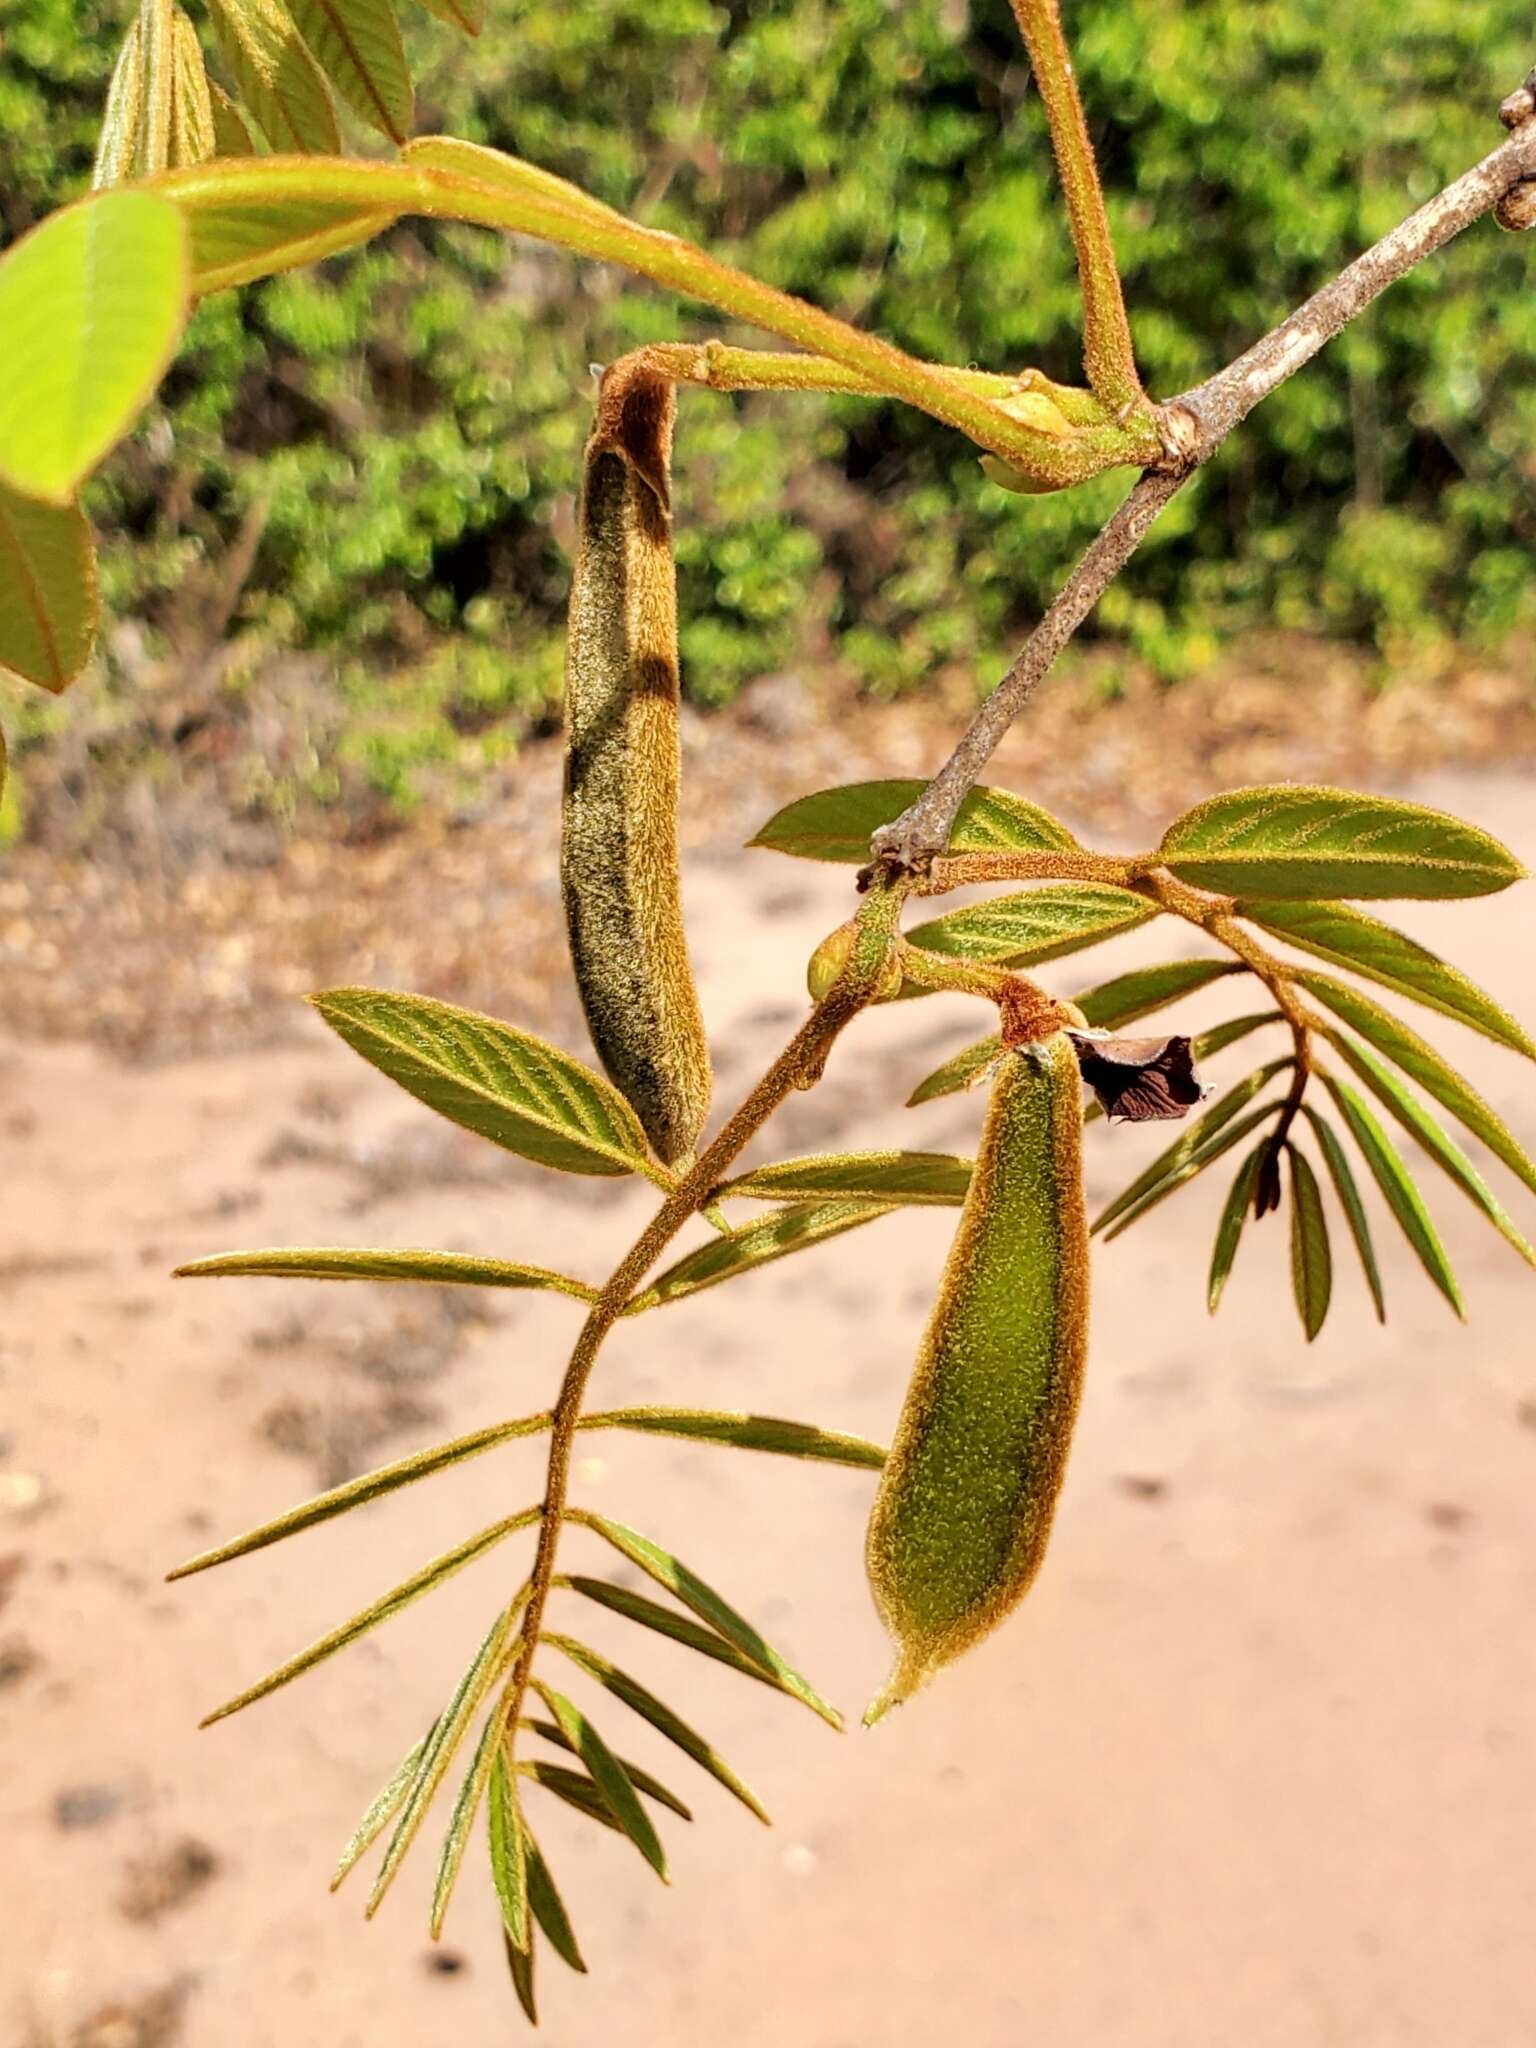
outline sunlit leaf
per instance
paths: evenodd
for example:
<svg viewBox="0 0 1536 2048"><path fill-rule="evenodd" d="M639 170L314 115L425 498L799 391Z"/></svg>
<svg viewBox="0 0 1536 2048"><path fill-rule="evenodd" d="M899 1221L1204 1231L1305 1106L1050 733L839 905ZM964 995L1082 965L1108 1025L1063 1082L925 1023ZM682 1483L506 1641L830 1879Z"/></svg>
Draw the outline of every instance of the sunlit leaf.
<svg viewBox="0 0 1536 2048"><path fill-rule="evenodd" d="M415 138L403 151L405 161L415 167L445 171L496 188L560 204L587 218L621 223L625 217L570 182L538 166L488 147L447 136Z"/></svg>
<svg viewBox="0 0 1536 2048"><path fill-rule="evenodd" d="M1386 1320L1384 1293L1368 1219L1360 1191L1342 1143L1329 1121L1309 1103L1303 1103L1303 1110L1313 1128L1351 1232L1380 1323Z"/></svg>
<svg viewBox="0 0 1536 2048"><path fill-rule="evenodd" d="M718 1193L777 1200L850 1197L905 1205L922 1204L959 1206L969 1185L973 1162L947 1153L892 1151L815 1155L762 1166L723 1184Z"/></svg>
<svg viewBox="0 0 1536 2048"><path fill-rule="evenodd" d="M1529 1188L1536 1192L1536 1166L1492 1107L1438 1052L1396 1017L1358 991L1325 975L1306 971L1296 979L1419 1084L1512 1170Z"/></svg>
<svg viewBox="0 0 1536 2048"><path fill-rule="evenodd" d="M496 1617L429 1738L421 1763L401 1810L365 1910L365 1917L372 1918L385 1896L490 1686L494 1683L515 1624L515 1612L503 1611Z"/></svg>
<svg viewBox="0 0 1536 2048"><path fill-rule="evenodd" d="M508 1938L518 1949L529 1947L526 1845L515 1800L512 1776L508 1770L503 1747L499 1742L493 1754L487 1799L488 1827L492 1876Z"/></svg>
<svg viewBox="0 0 1536 2048"><path fill-rule="evenodd" d="M925 784L917 780L887 780L856 783L821 791L796 800L776 813L747 844L805 858L862 865L869 861L871 836L881 826L892 821L922 794ZM1006 791L987 788L972 791L962 806L948 844L951 853L1002 850L1060 850L1077 848L1077 842L1051 814Z"/></svg>
<svg viewBox="0 0 1536 2048"><path fill-rule="evenodd" d="M1460 1290L1418 1189L1404 1161L1364 1099L1340 1077L1325 1073L1322 1077L1393 1214L1431 1279L1463 1320L1466 1315Z"/></svg>
<svg viewBox="0 0 1536 2048"><path fill-rule="evenodd" d="M1330 1029L1326 1034L1329 1041L1393 1114L1529 1265L1536 1266L1536 1254L1466 1156L1393 1071L1367 1047L1344 1032Z"/></svg>
<svg viewBox="0 0 1536 2048"><path fill-rule="evenodd" d="M145 175L164 170L170 164L176 63L175 8L172 0L141 0L139 19L143 27L144 69L144 100L135 168L136 174Z"/></svg>
<svg viewBox="0 0 1536 2048"><path fill-rule="evenodd" d="M1248 1075L1200 1115L1185 1123L1175 1141L1152 1161L1103 1211L1092 1226L1095 1232L1108 1228L1166 1180L1176 1177L1201 1149L1240 1113L1275 1076L1293 1065L1291 1058L1274 1059Z"/></svg>
<svg viewBox="0 0 1536 2048"><path fill-rule="evenodd" d="M521 1156L562 1171L610 1176L627 1174L646 1164L645 1136L631 1107L611 1084L556 1047L494 1019L427 998L358 988L328 991L311 999L324 1020L360 1055L439 1115Z"/></svg>
<svg viewBox="0 0 1536 2048"><path fill-rule="evenodd" d="M738 1412L656 1407L593 1412L583 1416L577 1426L582 1430L613 1427L868 1469L878 1469L885 1462L882 1447L862 1438L787 1419Z"/></svg>
<svg viewBox="0 0 1536 2048"><path fill-rule="evenodd" d="M208 17L221 56L245 107L275 149L303 153L340 154L341 138L334 105L323 74L286 9L278 0L208 0Z"/></svg>
<svg viewBox="0 0 1536 2048"><path fill-rule="evenodd" d="M316 199L280 198L254 202L230 197L215 168L178 176L175 195L189 225L192 292L205 295L313 262L366 243L394 221L396 215L352 202ZM221 158L233 154L228 144L238 138L215 102L215 117L219 125Z"/></svg>
<svg viewBox="0 0 1536 2048"><path fill-rule="evenodd" d="M619 1826L658 1875L667 1880L665 1851L624 1767L593 1724L567 1696L541 1683L536 1688L584 1765Z"/></svg>
<svg viewBox="0 0 1536 2048"><path fill-rule="evenodd" d="M431 1906L430 1931L434 1940L440 1935L462 1863L465 1848L496 1757L510 1701L497 1703L486 1719L470 1765L460 1785L440 1857Z"/></svg>
<svg viewBox="0 0 1536 2048"><path fill-rule="evenodd" d="M499 1522L436 1558L365 1609L205 1717L199 1726L207 1727L281 1688L397 1613L513 1533L538 1521L541 1511L533 1508Z"/></svg>
<svg viewBox="0 0 1536 2048"><path fill-rule="evenodd" d="M625 1587L579 1575L558 1575L556 1583L578 1592L603 1607L725 1665L729 1669L781 1691L788 1690L775 1675L720 1634Z"/></svg>
<svg viewBox="0 0 1536 2048"><path fill-rule="evenodd" d="M334 1893L358 1861L393 1818L403 1803L418 1771L436 1726L436 1722L409 1753L373 1801L342 1853L329 1886Z"/></svg>
<svg viewBox="0 0 1536 2048"><path fill-rule="evenodd" d="M192 21L177 7L172 16L172 77L169 161L175 166L191 166L209 159L217 152L217 139L213 102L200 44Z"/></svg>
<svg viewBox="0 0 1536 2048"><path fill-rule="evenodd" d="M1050 960L1097 944L1139 926L1159 914L1156 906L1129 891L1092 883L1060 883L989 899L914 927L906 936L914 947L940 955L1016 968Z"/></svg>
<svg viewBox="0 0 1536 2048"><path fill-rule="evenodd" d="M1343 967L1441 1013L1530 1058L1536 1059L1536 1044L1515 1019L1464 974L1394 928L1348 905L1331 902L1270 901L1238 904L1238 913L1299 949Z"/></svg>
<svg viewBox="0 0 1536 2048"><path fill-rule="evenodd" d="M264 1277L456 1285L557 1291L589 1304L598 1298L596 1290L581 1282L548 1269L472 1255L425 1250L395 1250L372 1248L274 1248L209 1256L174 1269L173 1277Z"/></svg>
<svg viewBox="0 0 1536 2048"><path fill-rule="evenodd" d="M0 477L14 492L67 509L76 489L133 423L159 382L179 339L188 303L187 232L177 208L145 190L106 191L49 216L0 258L0 335L4 336L6 370L0 382Z"/></svg>
<svg viewBox="0 0 1536 2048"><path fill-rule="evenodd" d="M138 160L145 104L145 47L142 14L136 12L125 34L111 78L95 158L92 183L94 189L108 188L134 176L141 167Z"/></svg>
<svg viewBox="0 0 1536 2048"><path fill-rule="evenodd" d="M569 1658L578 1668L631 1709L714 1778L766 1825L769 1821L768 1814L756 1796L707 1741L636 1680L595 1651L576 1640L560 1634L551 1633L542 1638Z"/></svg>
<svg viewBox="0 0 1536 2048"><path fill-rule="evenodd" d="M263 144L240 106L211 78L209 86L215 141L215 155L223 160L260 156Z"/></svg>
<svg viewBox="0 0 1536 2048"><path fill-rule="evenodd" d="M792 1694L835 1728L841 1728L841 1716L758 1633L734 1608L679 1560L640 1533L588 1510L569 1510L568 1519L592 1529L734 1645L783 1690Z"/></svg>
<svg viewBox="0 0 1536 2048"><path fill-rule="evenodd" d="M399 145L405 141L414 122L414 99L410 72L392 0L287 0L290 13L332 87L365 123Z"/></svg>
<svg viewBox="0 0 1536 2048"><path fill-rule="evenodd" d="M1281 785L1228 792L1206 800L1175 822L1164 835L1156 858L1176 876L1204 888L1240 896L1295 898L1461 898L1495 892L1522 878L1525 871L1510 851L1480 829L1448 815L1407 802L1327 788Z"/></svg>
<svg viewBox="0 0 1536 2048"><path fill-rule="evenodd" d="M686 1822L693 1822L692 1810L654 1776L626 1758L617 1759L636 1790L651 1798ZM564 1731L556 1724L534 1717L523 1723L549 1743L571 1754L579 1754L575 1745Z"/></svg>
<svg viewBox="0 0 1536 2048"><path fill-rule="evenodd" d="M1073 998L1091 1028L1114 1030L1167 1006L1221 978L1244 970L1237 960L1194 958L1155 964L1130 971L1084 991Z"/></svg>
<svg viewBox="0 0 1536 2048"><path fill-rule="evenodd" d="M90 527L77 505L58 507L22 497L0 483L0 667L52 692L62 692L82 671L92 651L99 611L95 556Z"/></svg>
<svg viewBox="0 0 1536 2048"><path fill-rule="evenodd" d="M1266 1137L1248 1153L1239 1167L1218 1224L1208 1279L1208 1310L1215 1314L1232 1269L1252 1200L1259 1171L1270 1143Z"/></svg>
<svg viewBox="0 0 1536 2048"><path fill-rule="evenodd" d="M1287 1144L1286 1149L1291 1171L1292 1199L1290 1256L1293 1292L1308 1342L1313 1341L1325 1322L1331 1296L1332 1266L1327 1224L1318 1183L1308 1160L1294 1145Z"/></svg>
<svg viewBox="0 0 1536 2048"><path fill-rule="evenodd" d="M632 1304L633 1311L669 1303L892 1213L894 1205L842 1200L803 1203L783 1209L713 1238L664 1271Z"/></svg>

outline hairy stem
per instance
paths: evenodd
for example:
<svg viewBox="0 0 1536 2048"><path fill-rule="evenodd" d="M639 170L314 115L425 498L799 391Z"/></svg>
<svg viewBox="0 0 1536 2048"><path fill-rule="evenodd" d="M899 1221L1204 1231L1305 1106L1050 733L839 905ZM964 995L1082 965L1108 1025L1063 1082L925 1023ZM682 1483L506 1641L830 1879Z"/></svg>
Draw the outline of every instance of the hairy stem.
<svg viewBox="0 0 1536 2048"><path fill-rule="evenodd" d="M1067 204L1084 301L1084 359L1090 387L1115 412L1145 405L1093 148L1060 18L1058 0L1012 0L1013 10L1027 46L1047 116Z"/></svg>

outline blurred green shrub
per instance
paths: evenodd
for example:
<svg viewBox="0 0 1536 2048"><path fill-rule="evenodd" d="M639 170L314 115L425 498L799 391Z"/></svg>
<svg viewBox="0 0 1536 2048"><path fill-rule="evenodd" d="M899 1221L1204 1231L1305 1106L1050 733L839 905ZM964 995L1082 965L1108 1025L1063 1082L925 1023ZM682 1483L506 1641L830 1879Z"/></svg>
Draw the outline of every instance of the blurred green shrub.
<svg viewBox="0 0 1536 2048"><path fill-rule="evenodd" d="M546 250L417 222L353 257L205 305L156 417L95 488L110 605L167 646L227 612L250 664L274 648L334 650L344 761L402 803L428 763L475 777L558 697L565 539L592 388L587 367L645 339L719 331L702 310ZM525 155L927 355L1078 376L1076 289L1041 116L1005 0L492 0L490 27L471 45L417 17L420 122ZM1074 0L1068 6L1149 387L1168 393L1213 369L1500 137L1491 110L1535 55L1525 0ZM1276 622L1374 642L1389 660L1443 635L1496 644L1536 615L1536 310L1528 247L1483 225L1397 288L1306 374L1281 388L1170 514L1098 623L1174 678L1243 624ZM1125 483L1113 477L1065 497L1013 498L985 483L968 448L926 419L862 401L687 396L679 436L679 549L687 684L701 702L723 702L753 674L834 655L877 692L898 692L956 665L985 683ZM0 50L0 229L8 237L82 187L121 8L63 0L9 0Z"/></svg>

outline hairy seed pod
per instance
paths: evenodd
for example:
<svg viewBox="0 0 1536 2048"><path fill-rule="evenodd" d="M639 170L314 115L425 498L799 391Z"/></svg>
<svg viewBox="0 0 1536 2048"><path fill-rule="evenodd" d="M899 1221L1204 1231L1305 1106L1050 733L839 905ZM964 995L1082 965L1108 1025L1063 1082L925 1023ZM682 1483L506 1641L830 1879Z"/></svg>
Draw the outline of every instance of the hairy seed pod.
<svg viewBox="0 0 1536 2048"><path fill-rule="evenodd" d="M670 384L632 363L620 363L604 377L595 425L586 449L577 552L570 599L566 684L566 745L561 854L562 885L574 971L592 1037L603 1065L635 1110L657 1155L670 1164L691 1152L707 1112L711 1083L707 1041L687 951L681 905L677 836L679 680L675 574L671 544L670 457L675 401Z"/></svg>
<svg viewBox="0 0 1536 2048"><path fill-rule="evenodd" d="M1065 1032L1005 1051L1000 1058L974 1173L873 1509L867 1540L867 1569L877 1607L899 1646L895 1671L865 1717L871 1724L996 1626L1024 1596L1042 1561L1062 1480L1082 1384L1088 1323L1088 1236L1081 1166L1081 1088L1077 1056Z"/></svg>
<svg viewBox="0 0 1536 2048"><path fill-rule="evenodd" d="M807 965L807 988L813 1000L819 1002L827 995L851 956L856 938L856 923L851 920L837 928L819 944ZM899 959L893 952L881 974L874 998L877 1003L895 999L902 990L904 979Z"/></svg>

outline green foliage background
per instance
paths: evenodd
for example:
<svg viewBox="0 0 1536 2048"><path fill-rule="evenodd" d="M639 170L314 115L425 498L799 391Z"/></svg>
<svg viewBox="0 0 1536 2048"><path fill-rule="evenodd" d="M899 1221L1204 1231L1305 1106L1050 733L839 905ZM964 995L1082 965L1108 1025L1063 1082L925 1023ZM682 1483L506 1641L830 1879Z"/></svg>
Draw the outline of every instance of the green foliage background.
<svg viewBox="0 0 1536 2048"><path fill-rule="evenodd" d="M542 248L410 223L359 255L205 304L157 414L93 488L111 614L142 619L151 649L188 631L189 591L212 605L242 530L261 536L230 623L242 652L221 686L235 692L274 649L321 649L334 658L342 770L405 802L437 762L453 777L483 772L557 701L570 507L592 391L587 367L645 339L719 332L708 312ZM492 0L488 30L472 45L416 14L419 124L518 152L926 355L1078 376L1076 288L1041 114L1005 0L754 0ZM1273 622L1376 643L1389 663L1440 634L1499 645L1536 618L1536 305L1529 243L1484 224L1393 291L1309 372L1283 387L1167 516L1138 566L1105 600L1098 626L1175 678L1242 625ZM1536 58L1525 0L1069 0L1065 11L1103 164L1144 374L1164 394L1209 372L1500 137L1492 109ZM755 674L835 656L874 691L898 692L956 664L984 684L1124 485L1120 476L1056 498L1011 498L985 482L967 445L925 419L863 400L684 397L678 489L685 673L696 699L719 703ZM83 186L122 8L64 0L10 0L0 48L0 229L7 240ZM311 768L311 794L334 794L337 769Z"/></svg>

